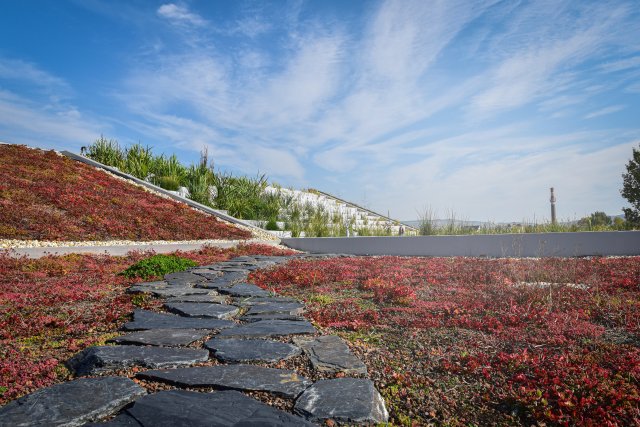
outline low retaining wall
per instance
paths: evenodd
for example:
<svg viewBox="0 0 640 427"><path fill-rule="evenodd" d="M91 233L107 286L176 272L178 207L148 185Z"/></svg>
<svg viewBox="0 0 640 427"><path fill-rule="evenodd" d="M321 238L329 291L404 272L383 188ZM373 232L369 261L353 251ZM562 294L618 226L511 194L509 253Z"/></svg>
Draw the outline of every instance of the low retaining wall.
<svg viewBox="0 0 640 427"><path fill-rule="evenodd" d="M389 237L321 238L283 238L280 243L294 249L315 253L336 253L358 255L434 256L444 257L453 256L482 257L563 257L586 256L621 256L640 255L640 231L622 231L620 232L589 232L510 234L445 236Z"/></svg>

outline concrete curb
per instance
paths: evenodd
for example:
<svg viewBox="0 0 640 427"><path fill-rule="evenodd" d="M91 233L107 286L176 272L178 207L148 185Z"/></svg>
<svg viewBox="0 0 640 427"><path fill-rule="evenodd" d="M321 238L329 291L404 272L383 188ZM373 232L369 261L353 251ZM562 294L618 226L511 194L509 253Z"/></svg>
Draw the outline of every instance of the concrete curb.
<svg viewBox="0 0 640 427"><path fill-rule="evenodd" d="M440 257L462 256L469 257L489 257L493 258L508 257L565 257L588 256L640 256L640 231L622 231L620 232L592 232L546 233L486 235L395 237L316 238L284 238L281 243L293 249L314 253L341 253L355 255L433 256Z"/></svg>

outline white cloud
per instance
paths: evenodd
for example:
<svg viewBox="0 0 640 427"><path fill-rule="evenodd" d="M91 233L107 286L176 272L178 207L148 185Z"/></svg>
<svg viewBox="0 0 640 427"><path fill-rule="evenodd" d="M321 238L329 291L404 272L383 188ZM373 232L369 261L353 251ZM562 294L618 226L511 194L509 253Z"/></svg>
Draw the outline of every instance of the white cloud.
<svg viewBox="0 0 640 427"><path fill-rule="evenodd" d="M157 11L158 15L170 21L171 23L182 26L187 26L202 27L207 25L207 21L197 14L190 11L187 6L168 3L160 6Z"/></svg>
<svg viewBox="0 0 640 427"><path fill-rule="evenodd" d="M237 21L235 27L229 32L233 34L238 33L246 36L252 38L259 36L268 32L272 29L272 25L256 16L252 16L241 19Z"/></svg>
<svg viewBox="0 0 640 427"><path fill-rule="evenodd" d="M611 106L603 108L588 114L583 117L586 119L590 119L614 113L622 110L626 107L623 105L613 105L615 106Z"/></svg>
<svg viewBox="0 0 640 427"><path fill-rule="evenodd" d="M187 34L193 42L176 53L167 47L162 56L130 72L120 98L136 117L136 126L151 139L164 140L197 150L208 145L217 163L253 174L258 169L272 176L287 176L298 181L308 179L312 164L327 173L325 178L361 189L380 181L375 202L380 210L395 205L404 217L415 216L413 204L429 203L445 208L448 200L458 200L462 213L492 217L487 201L500 193L506 204L499 210L520 217L529 212L539 212L531 200L519 201L523 194L536 194L560 180L567 164L578 165L572 157L589 162L594 175L583 179L592 184L598 175L612 186L611 174L583 149L596 146L605 159L614 152L594 143L591 132L570 132L571 124L556 120L550 125L548 118L585 114L577 109L588 100L595 108L602 107L596 97L623 83L592 77L605 75L597 65L618 43L625 19L623 8L609 5L580 5L567 1L519 5L490 2L384 2L368 17L360 33L345 25L308 20L302 25L297 11L287 21L262 21L254 12L219 26L216 34L246 36L232 53L207 37L205 28ZM196 26L203 19L182 5L164 10L167 19ZM523 106L534 106L526 119L506 115ZM537 131L548 125L566 129L558 135L538 135ZM586 119L616 112L607 107L589 114ZM472 46L463 45L478 34L483 37ZM572 189L579 188L575 177L570 177ZM260 38L268 32L279 37Z"/></svg>
<svg viewBox="0 0 640 427"><path fill-rule="evenodd" d="M47 72L39 68L34 64L17 59L0 57L0 80L12 80L25 82L33 88L37 88L40 92L53 96L57 99L66 98L72 94L71 88L66 81Z"/></svg>
<svg viewBox="0 0 640 427"><path fill-rule="evenodd" d="M550 5L548 9L537 4L523 8L516 19L512 21L513 34L508 33L499 37L506 57L486 75L490 86L475 96L469 109L472 114L481 117L504 110L516 108L539 100L544 97L555 96L570 85L577 75L567 71L600 54L603 47L609 43L618 43L618 28L625 19L624 8L608 7L587 7L575 18L572 14L576 12L569 9L570 3L561 3L555 6Z"/></svg>
<svg viewBox="0 0 640 427"><path fill-rule="evenodd" d="M0 134L6 142L26 144L38 147L49 148L57 144L64 146L74 146L78 148L91 142L104 130L110 127L105 124L98 124L94 118L84 115L79 108L71 103L71 98L74 92L70 85L64 80L40 68L35 64L16 59L0 57L0 82L17 82L21 92L0 89Z"/></svg>
<svg viewBox="0 0 640 427"><path fill-rule="evenodd" d="M583 216L596 210L605 210L613 214L618 213L623 204L617 190L620 186L620 173L631 151L631 143L600 147L595 150L586 151L580 143L586 135L565 135L566 140L576 140L576 144L558 146L559 138L549 141L542 137L536 138L543 145L537 150L520 153L515 149L509 154L475 146L464 150L439 148L433 151L433 155L419 160L412 164L391 168L386 175L388 180L375 179L377 171L371 171L362 177L361 182L375 182L378 186L371 204L376 208L391 207L395 209L395 215L404 218L416 218L416 212L427 206L434 207L442 217L449 208L460 217L471 220L515 221L520 220L548 219L548 187L555 187L558 195L558 212L561 219L572 219ZM443 169L448 165L456 165L465 159L474 160L446 174ZM407 202L407 194L412 194L411 201Z"/></svg>
<svg viewBox="0 0 640 427"><path fill-rule="evenodd" d="M78 110L72 107L64 108L65 107L42 106L38 104L6 92L0 92L0 134L5 142L26 144L36 147L51 147L56 144L67 147L73 147L78 148L91 142L103 131L109 129L106 125L98 123L94 120L83 116Z"/></svg>
<svg viewBox="0 0 640 427"><path fill-rule="evenodd" d="M635 56L637 57L633 57L611 62L604 64L600 67L603 71L608 72L614 72L631 69L640 68L640 56Z"/></svg>

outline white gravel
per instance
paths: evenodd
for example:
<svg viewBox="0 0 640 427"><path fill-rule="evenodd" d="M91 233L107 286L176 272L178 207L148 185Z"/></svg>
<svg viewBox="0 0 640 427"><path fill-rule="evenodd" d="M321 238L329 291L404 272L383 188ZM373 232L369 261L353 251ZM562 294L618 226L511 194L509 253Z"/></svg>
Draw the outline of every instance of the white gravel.
<svg viewBox="0 0 640 427"><path fill-rule="evenodd" d="M279 242L272 240L255 239L243 240L214 240L216 239L202 240L170 241L159 240L155 241L137 241L121 240L99 241L50 241L26 240L0 239L0 249L36 248L57 247L81 247L104 246L133 246L156 245L170 245L193 244L211 244L213 245L223 243L236 245L242 243L258 243L279 246Z"/></svg>

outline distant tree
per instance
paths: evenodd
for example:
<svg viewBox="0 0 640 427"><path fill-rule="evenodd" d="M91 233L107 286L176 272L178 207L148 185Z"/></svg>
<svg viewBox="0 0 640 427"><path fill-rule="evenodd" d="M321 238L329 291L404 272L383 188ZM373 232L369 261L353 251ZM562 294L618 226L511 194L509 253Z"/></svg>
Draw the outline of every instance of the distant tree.
<svg viewBox="0 0 640 427"><path fill-rule="evenodd" d="M614 221L613 225L614 229L619 230L623 230L626 228L626 224L624 219L620 217L616 216L615 218L614 216Z"/></svg>
<svg viewBox="0 0 640 427"><path fill-rule="evenodd" d="M640 226L640 144L638 149L632 148L633 156L626 166L627 173L623 173L623 186L621 190L622 196L631 204L632 208L622 208L627 222L630 226Z"/></svg>
<svg viewBox="0 0 640 427"><path fill-rule="evenodd" d="M610 217L604 212L600 211L596 211L598 212L595 212L590 215L590 219L592 226L606 226L611 225L612 221Z"/></svg>
<svg viewBox="0 0 640 427"><path fill-rule="evenodd" d="M579 225L586 228L604 227L612 225L612 220L606 213L601 211L598 211L593 213L588 217L581 218L579 222Z"/></svg>

